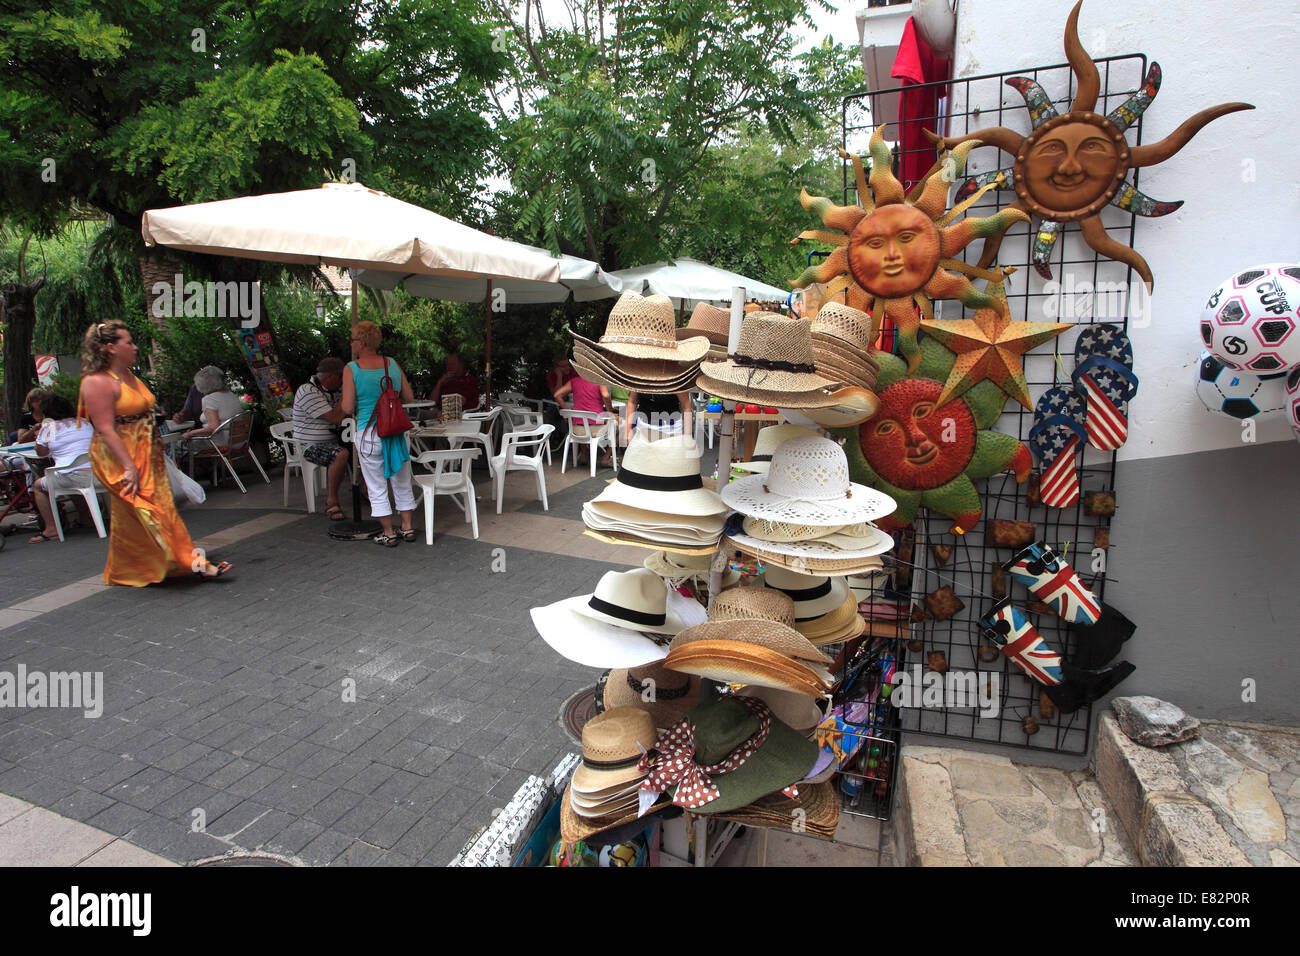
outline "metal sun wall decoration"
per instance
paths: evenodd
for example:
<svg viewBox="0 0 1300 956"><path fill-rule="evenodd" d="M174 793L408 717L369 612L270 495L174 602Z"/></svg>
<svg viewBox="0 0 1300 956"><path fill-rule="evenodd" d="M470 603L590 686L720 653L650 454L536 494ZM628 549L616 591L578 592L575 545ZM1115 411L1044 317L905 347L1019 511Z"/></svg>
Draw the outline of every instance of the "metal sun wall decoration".
<svg viewBox="0 0 1300 956"><path fill-rule="evenodd" d="M1183 201L1160 202L1142 193L1126 179L1129 170L1152 166L1171 158L1206 124L1232 112L1253 109L1253 105L1237 102L1220 104L1195 113L1166 138L1152 145L1130 146L1123 135L1155 99L1162 77L1159 64L1152 61L1142 88L1105 117L1093 112L1100 93L1099 69L1079 41L1077 26L1082 0L1078 2L1068 17L1064 39L1066 56L1077 82L1076 96L1068 113L1059 114L1040 85L1027 77L1012 77L1005 82L1024 97L1033 130L1027 137L1004 127L989 127L963 136L943 138L927 131L926 135L937 145L949 149L978 139L1016 157L1013 166L969 177L957 193L958 203L981 187L1014 188L1018 198L1007 208L1030 212L1041 220L1033 241L1032 260L1038 273L1050 279L1049 256L1065 222L1078 222L1085 242L1101 255L1131 266L1151 289L1153 276L1145 259L1133 249L1109 237L1101 221L1100 210L1107 204L1147 217L1165 216L1179 208ZM1003 238L1000 232L986 239L978 265L985 268L994 261Z"/></svg>
<svg viewBox="0 0 1300 956"><path fill-rule="evenodd" d="M952 257L975 239L999 235L1016 222L1029 220L1025 211L1006 209L987 217L955 220L978 199L977 195L947 211L948 185L964 172L966 154L979 143L965 142L936 164L908 194L891 170L892 154L883 137L884 125L875 130L870 141L871 167L869 182L858 155L840 153L853 161L859 205L839 206L824 197L815 197L801 190L801 203L833 231L807 230L791 242L810 239L838 247L820 265L810 267L790 284L801 289L815 282L828 283L823 295L828 297L845 290L848 305L870 313L876 325L885 315L895 324L899 352L906 358L908 370L915 370L922 359L916 338L921 314L932 320L931 298L956 298L969 308L991 308L1007 315L1007 303L975 289L968 276L995 280L999 275L960 262Z"/></svg>

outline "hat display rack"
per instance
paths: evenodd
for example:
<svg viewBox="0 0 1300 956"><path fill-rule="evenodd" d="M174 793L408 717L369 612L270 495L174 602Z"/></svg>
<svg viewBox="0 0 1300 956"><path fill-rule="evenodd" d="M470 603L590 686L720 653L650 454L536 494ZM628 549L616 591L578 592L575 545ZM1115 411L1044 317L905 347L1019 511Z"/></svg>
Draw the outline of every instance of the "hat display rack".
<svg viewBox="0 0 1300 956"><path fill-rule="evenodd" d="M1070 755L1085 755L1091 746L1092 706L1089 702L1070 713L1055 705L1044 690L983 638L979 619L1005 597L1021 610L1046 643L1066 661L1087 661L1088 649L1102 642L1101 624L1090 630L1068 623L1002 570L1017 552L1005 544L1019 534L1048 543L1103 605L1108 583L1116 580L1110 559L1123 540L1111 538L1116 511L1115 452L1087 447L1076 468L1080 489L1078 500L1065 508L1049 507L1035 493L1042 468L1037 460L1028 483L1019 485L1009 473L978 481L983 516L966 534L951 534L952 519L922 508L909 527L894 534L899 546L886 560L887 577L882 598L863 604L869 632L898 626L897 671L974 672L983 690L996 689L997 715L981 716L977 708L946 706L884 708L898 727L881 735L899 743L903 734L981 742ZM1127 332L1131 296L1123 297L1123 314L1096 315L1068 292L1069 278L1076 283L1123 282L1130 290L1142 277L1094 251L1062 228L1043 249L1042 237L1022 224L1008 230L998 252L998 264L1019 269L1005 287L1011 319L1035 321L1051 314L1048 300L1056 298L1056 320L1087 328L1107 321ZM945 116L910 116L901 87L846 97L843 121L843 143L864 141L888 103L898 105L900 124L915 122L955 138L984 127L1021 125L1024 108L1001 96L1011 78L1026 77L1068 109L1077 81L1066 63L951 80L938 84L948 105ZM1094 112L1105 116L1141 93L1149 65L1143 54L1095 58L1101 89ZM1071 390L1076 332L1070 329L1051 344L1024 356L1024 377L1033 395L1053 386ZM1035 413L1010 400L994 428L1029 443ZM1102 215L1111 236L1130 249L1136 237L1136 216L1113 208ZM970 208L970 215L988 215L1007 201L993 189ZM994 170L1004 158L989 148L970 153L971 165ZM1035 270L1046 265L1068 293L1054 297ZM1133 631L1121 614L1122 627L1103 636L1113 652ZM853 173L845 162L843 188L846 203L854 201ZM1141 115L1128 128L1129 144L1142 144ZM982 252L978 243L961 258L973 265ZM942 317L955 319L965 313L948 307ZM891 329L884 328L881 345L890 345ZM896 768L888 767L891 789ZM827 254L813 251L812 262Z"/></svg>

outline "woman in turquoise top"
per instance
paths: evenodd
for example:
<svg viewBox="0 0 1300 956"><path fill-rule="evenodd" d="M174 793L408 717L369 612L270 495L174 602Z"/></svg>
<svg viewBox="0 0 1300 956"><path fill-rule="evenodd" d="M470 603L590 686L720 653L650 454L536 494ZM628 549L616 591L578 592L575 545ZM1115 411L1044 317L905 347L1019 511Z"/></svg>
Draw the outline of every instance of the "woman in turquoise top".
<svg viewBox="0 0 1300 956"><path fill-rule="evenodd" d="M352 332L351 348L354 359L344 370L341 405L345 414L355 416L357 453L371 505L371 514L383 525L383 532L374 539L380 545L395 547L400 540L413 541L417 538L412 522L415 505L409 456L404 435L379 438L372 419L381 390L381 382L386 372L405 404L414 401L409 381L395 362L380 355L377 350L382 340L380 329L371 321L357 323ZM388 492L390 482L395 503L401 518L400 530L394 530Z"/></svg>

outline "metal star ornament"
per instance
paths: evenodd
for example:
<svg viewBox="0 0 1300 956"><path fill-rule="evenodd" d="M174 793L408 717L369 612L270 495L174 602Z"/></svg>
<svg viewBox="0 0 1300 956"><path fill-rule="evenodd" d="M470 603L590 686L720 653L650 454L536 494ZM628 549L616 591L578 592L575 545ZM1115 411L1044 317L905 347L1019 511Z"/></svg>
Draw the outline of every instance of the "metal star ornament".
<svg viewBox="0 0 1300 956"><path fill-rule="evenodd" d="M1022 358L1028 351L1058 336L1072 326L1068 324L1041 322L1015 321L995 309L977 309L973 319L953 320L923 320L920 324L923 331L956 354L956 360L937 402L937 408L962 395L977 383L987 380L994 382L1004 393L1032 411ZM1006 301L1002 283L989 285L989 293L993 298Z"/></svg>

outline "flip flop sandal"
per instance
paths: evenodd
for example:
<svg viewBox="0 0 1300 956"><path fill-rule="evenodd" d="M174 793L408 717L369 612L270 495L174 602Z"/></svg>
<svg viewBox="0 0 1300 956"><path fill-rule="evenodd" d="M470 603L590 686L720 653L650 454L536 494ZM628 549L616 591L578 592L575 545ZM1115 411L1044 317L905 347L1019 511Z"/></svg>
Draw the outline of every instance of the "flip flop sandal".
<svg viewBox="0 0 1300 956"><path fill-rule="evenodd" d="M341 521L345 519L345 514L340 506L336 504L332 506L328 506L325 513L327 517L330 521Z"/></svg>
<svg viewBox="0 0 1300 956"><path fill-rule="evenodd" d="M1131 341L1118 325L1105 323L1086 327L1079 335L1075 348L1076 367L1072 375L1075 389L1087 399L1086 426L1089 444L1100 450L1113 451L1125 444L1128 428L1128 402L1137 392L1138 380L1132 370L1133 352Z"/></svg>
<svg viewBox="0 0 1300 956"><path fill-rule="evenodd" d="M1084 400L1076 392L1053 386L1041 396L1035 408L1034 423L1028 434L1030 446L1043 467L1038 488L1043 505L1059 508L1069 507L1078 501L1080 491L1075 459L1075 451L1081 451L1086 440Z"/></svg>
<svg viewBox="0 0 1300 956"><path fill-rule="evenodd" d="M1063 679L1061 657L1042 637L1023 611L1011 604L1009 600L1004 600L978 621L984 637L995 645L1028 677L1048 687L1057 686Z"/></svg>
<svg viewBox="0 0 1300 956"><path fill-rule="evenodd" d="M58 540L58 534L48 536L42 533L28 539L29 544L43 543Z"/></svg>
<svg viewBox="0 0 1300 956"><path fill-rule="evenodd" d="M216 574L210 575L202 571L194 571L195 576L204 581L210 580L214 580L223 576L233 569L233 565L228 562L220 562L215 564L209 563L209 567L216 568Z"/></svg>
<svg viewBox="0 0 1300 956"><path fill-rule="evenodd" d="M1004 568L1016 580L1026 586L1031 593L1047 604L1064 620L1072 624L1085 625L1097 624L1102 612L1100 603L1091 590L1085 586L1073 568L1063 560L1046 543L1036 542L1017 552Z"/></svg>
<svg viewBox="0 0 1300 956"><path fill-rule="evenodd" d="M381 533L375 536L373 540L376 544L387 547L397 547L401 538L400 534L396 533L389 535L385 535Z"/></svg>

